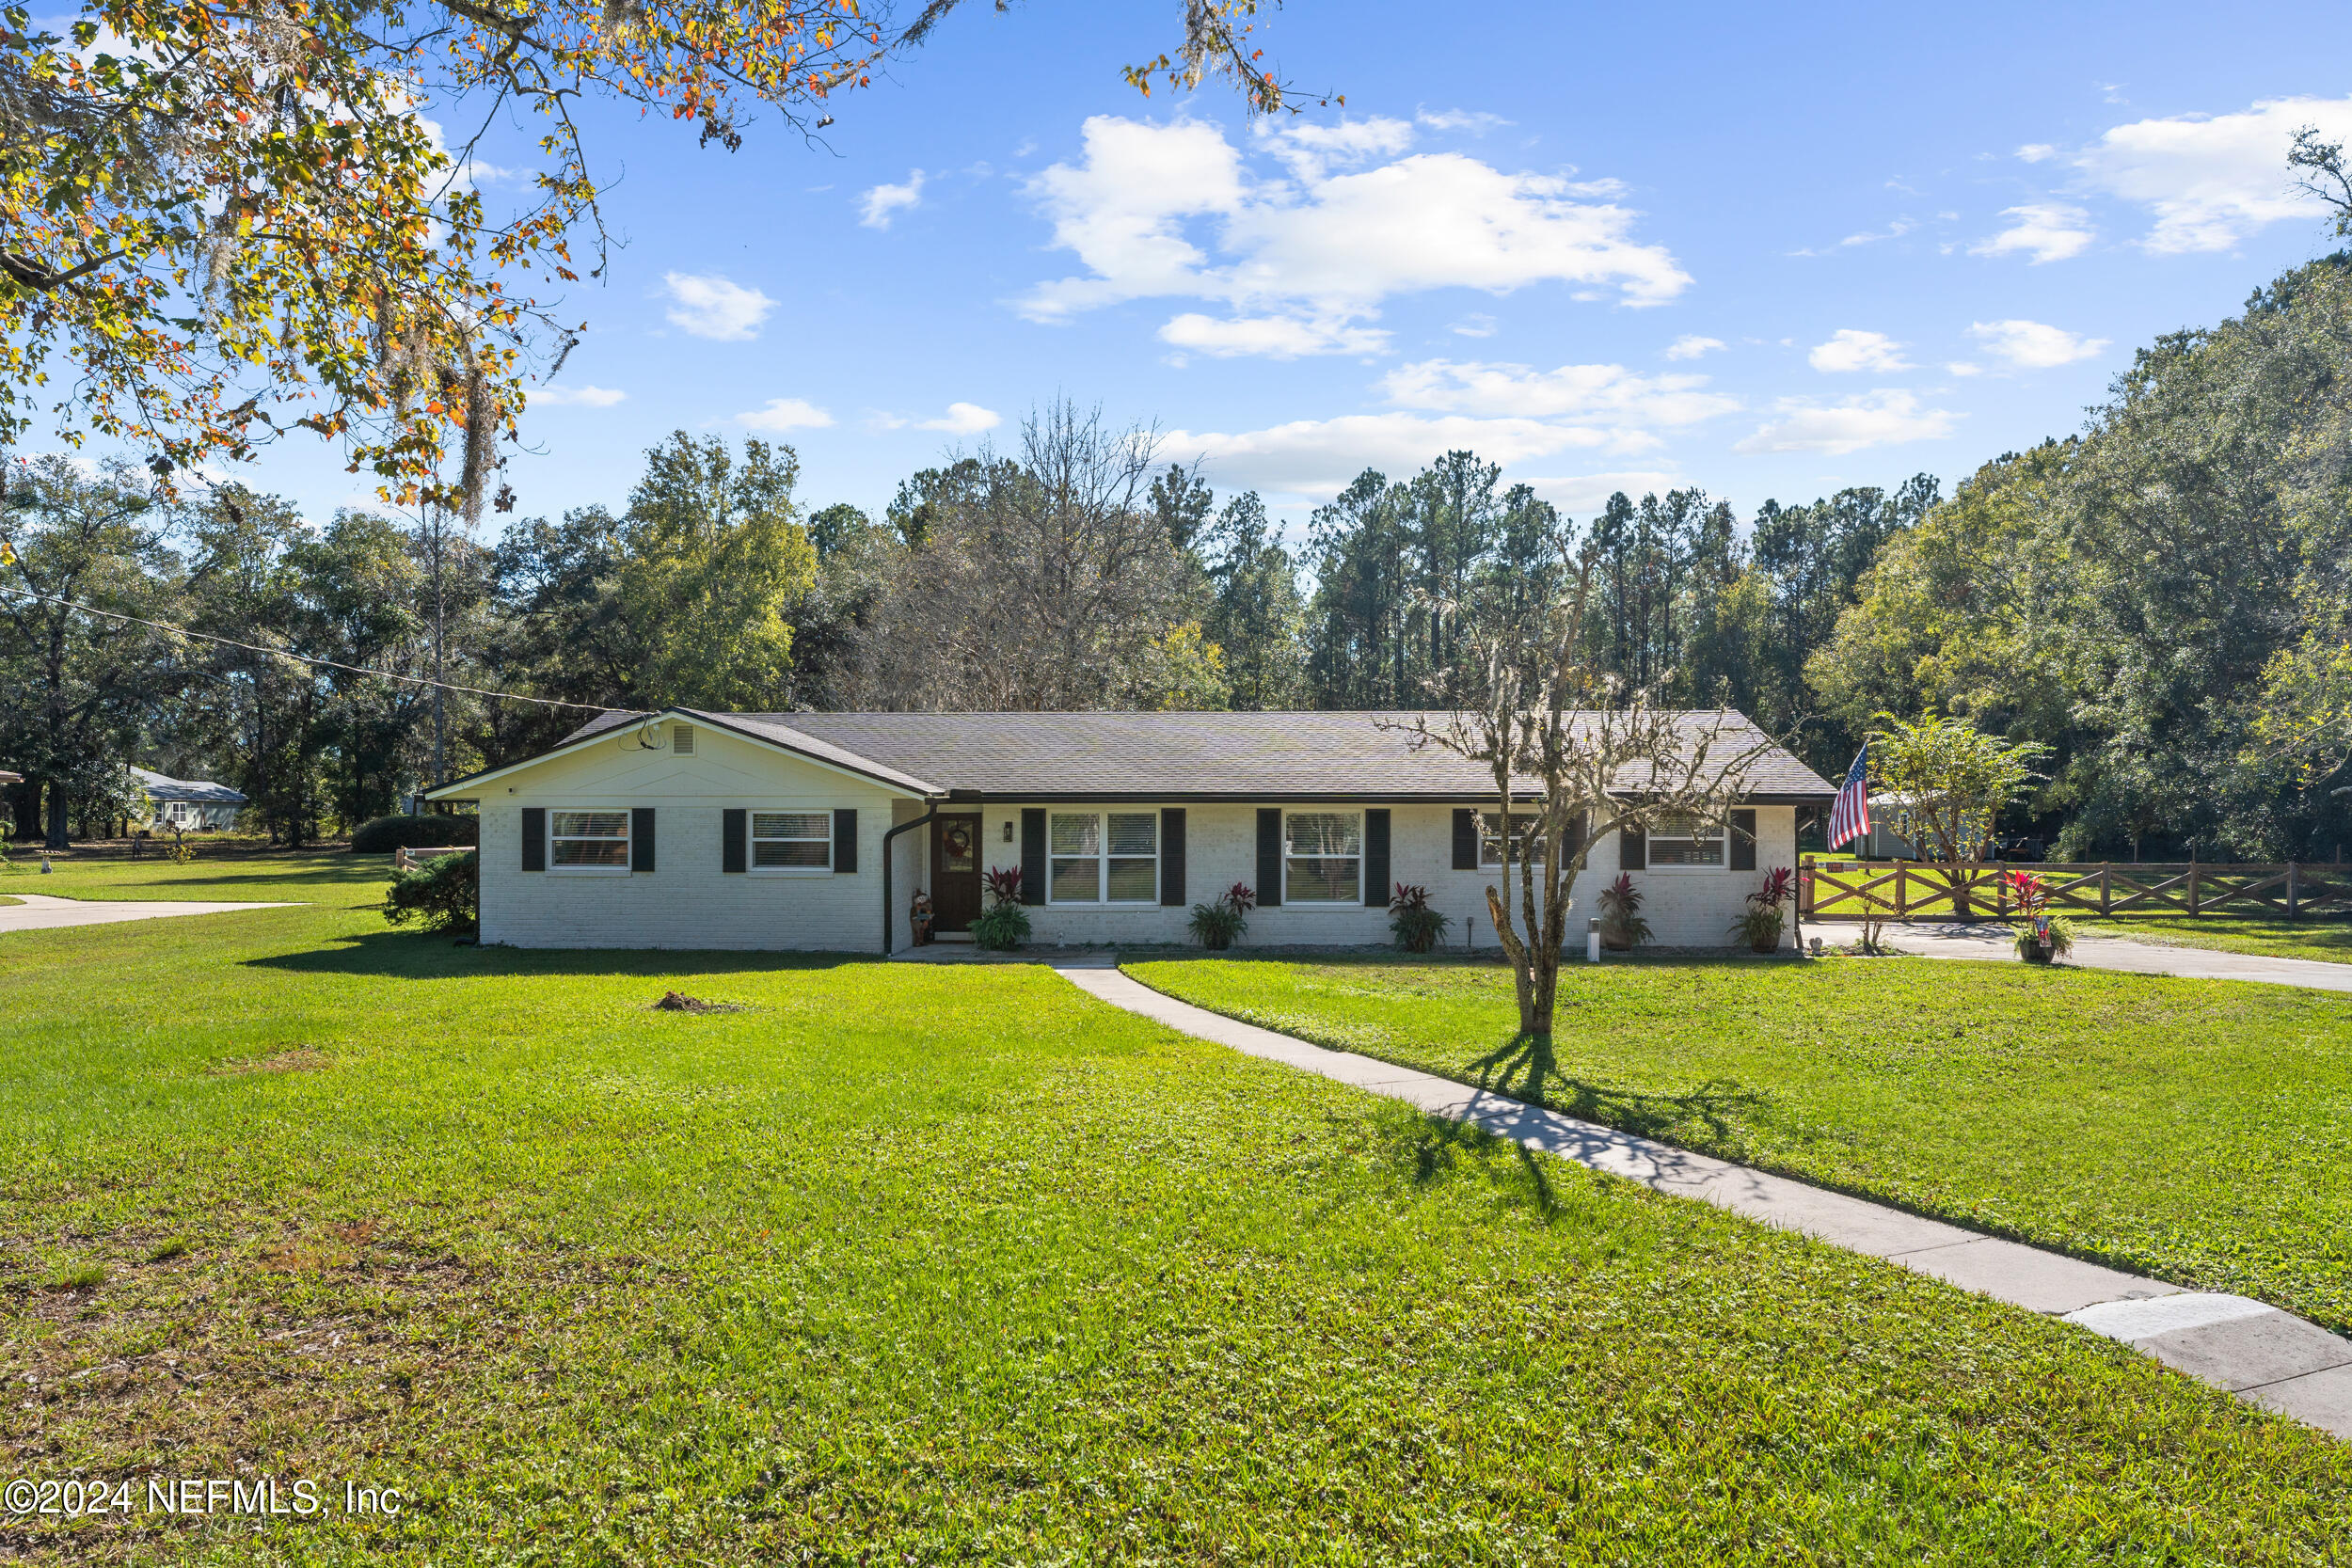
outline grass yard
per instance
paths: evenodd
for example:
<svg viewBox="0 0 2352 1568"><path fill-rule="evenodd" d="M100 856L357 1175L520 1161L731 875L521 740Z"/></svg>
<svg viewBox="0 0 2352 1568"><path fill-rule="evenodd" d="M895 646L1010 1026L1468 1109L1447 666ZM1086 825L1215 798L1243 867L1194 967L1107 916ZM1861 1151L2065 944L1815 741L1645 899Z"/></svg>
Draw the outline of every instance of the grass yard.
<svg viewBox="0 0 2352 1568"><path fill-rule="evenodd" d="M2076 920L2077 927L2088 932L2152 942L2239 952L2266 957L2302 958L2352 963L2352 921L2341 919L2297 919L2237 916L2153 917Z"/></svg>
<svg viewBox="0 0 2352 1568"><path fill-rule="evenodd" d="M2252 1294L2343 1331L2352 1330L2352 998L2265 985L1910 958L1831 958L1816 962L1650 959L1564 971L1554 1060L1537 1064L1510 1047L1518 1019L1507 976L1497 967L1438 963L1192 960L1128 966L1145 984L1225 1014L1468 1082L1486 1080L1575 1115L2192 1286Z"/></svg>
<svg viewBox="0 0 2352 1568"><path fill-rule="evenodd" d="M2067 1325L1977 1301L1924 1278L1500 1146L1354 1090L1184 1038L1093 1002L1043 970L675 955L511 954L388 930L341 858L291 861L239 886L318 906L0 937L0 1432L12 1475L264 1477L403 1488L418 1500L400 1518L0 1520L0 1554L183 1563L1322 1562L2320 1564L2352 1558L2352 1447L2266 1415ZM139 894L222 895L202 863L151 873ZM670 987L741 1009L696 1015L648 1010Z"/></svg>
<svg viewBox="0 0 2352 1568"><path fill-rule="evenodd" d="M315 901L338 905L378 902L391 876L390 856L356 856L342 850L305 852L270 851L240 839L218 843L192 840L198 858L184 863L173 863L159 850L135 860L122 851L73 851L52 858L53 873L41 875L38 852L18 846L10 864L0 868L0 893L26 893L87 900Z"/></svg>

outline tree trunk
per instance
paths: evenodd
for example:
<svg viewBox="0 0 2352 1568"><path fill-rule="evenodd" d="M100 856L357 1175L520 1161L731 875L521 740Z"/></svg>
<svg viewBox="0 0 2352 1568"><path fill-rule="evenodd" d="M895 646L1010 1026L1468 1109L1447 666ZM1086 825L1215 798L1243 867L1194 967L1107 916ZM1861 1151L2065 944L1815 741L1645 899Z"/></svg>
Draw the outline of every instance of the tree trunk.
<svg viewBox="0 0 2352 1568"><path fill-rule="evenodd" d="M69 802L62 782L53 780L48 783L48 819L44 847L51 850L64 850L70 847L68 818Z"/></svg>

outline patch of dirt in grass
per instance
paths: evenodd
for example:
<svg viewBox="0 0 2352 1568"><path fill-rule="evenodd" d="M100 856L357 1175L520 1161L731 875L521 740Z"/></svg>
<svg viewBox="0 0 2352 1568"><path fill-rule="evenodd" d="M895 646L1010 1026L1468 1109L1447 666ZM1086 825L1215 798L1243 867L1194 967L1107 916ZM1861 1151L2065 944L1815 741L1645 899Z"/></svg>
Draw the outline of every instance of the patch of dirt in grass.
<svg viewBox="0 0 2352 1568"><path fill-rule="evenodd" d="M748 1010L746 1005L708 1001L690 996L675 990L670 990L659 1001L649 1005L650 1010L656 1010L701 1014L715 1013L728 1013Z"/></svg>
<svg viewBox="0 0 2352 1568"><path fill-rule="evenodd" d="M308 1047L298 1047L265 1057L227 1059L217 1063L209 1070L215 1075L232 1075L251 1073L277 1073L319 1070L331 1065L331 1058L318 1050Z"/></svg>

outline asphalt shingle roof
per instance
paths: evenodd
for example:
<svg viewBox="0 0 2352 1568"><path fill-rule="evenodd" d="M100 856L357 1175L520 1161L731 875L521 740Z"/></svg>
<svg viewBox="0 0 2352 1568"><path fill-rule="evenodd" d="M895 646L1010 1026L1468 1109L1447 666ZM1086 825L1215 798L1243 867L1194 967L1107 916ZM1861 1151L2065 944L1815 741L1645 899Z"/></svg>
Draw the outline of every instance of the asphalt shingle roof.
<svg viewBox="0 0 2352 1568"><path fill-rule="evenodd" d="M677 709L716 726L737 730L926 793L972 791L993 799L1273 799L1471 800L1492 788L1483 768L1439 747L1412 747L1408 736L1380 723L1411 721L1406 712L934 712L723 714ZM1800 804L1834 799L1835 787L1737 713L1692 712L1682 716L1694 729L1723 720L1719 752L1733 755L1760 743L1768 748L1749 771L1750 799ZM607 714L575 733L574 739L639 721L642 716Z"/></svg>

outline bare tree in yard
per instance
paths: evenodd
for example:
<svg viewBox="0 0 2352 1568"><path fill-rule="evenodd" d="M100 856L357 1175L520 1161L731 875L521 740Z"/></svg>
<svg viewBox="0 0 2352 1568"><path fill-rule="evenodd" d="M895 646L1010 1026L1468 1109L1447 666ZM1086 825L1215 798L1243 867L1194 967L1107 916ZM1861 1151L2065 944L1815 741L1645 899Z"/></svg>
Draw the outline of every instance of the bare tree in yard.
<svg viewBox="0 0 2352 1568"><path fill-rule="evenodd" d="M1220 705L1224 689L1216 660L1186 599L1180 555L1149 500L1156 437L1145 427L1112 428L1101 413L1063 401L1033 414L1024 422L1017 456L980 452L970 480L934 499L916 547L904 557L871 637L870 700L890 708L1026 710Z"/></svg>
<svg viewBox="0 0 2352 1568"><path fill-rule="evenodd" d="M1592 847L1621 828L1648 829L1672 818L1724 822L1771 741L1735 714L1682 711L1659 705L1654 689L1634 687L1597 663L1583 635L1592 572L1589 561L1566 572L1559 595L1514 615L1486 603L1465 613L1466 657L1432 685L1445 710L1389 722L1419 746L1436 745L1484 766L1492 781L1501 860L1501 883L1486 888L1489 916L1513 973L1520 1016L1518 1045L1531 1051L1538 1067L1549 1055L1563 944L1568 940L1574 879Z"/></svg>

